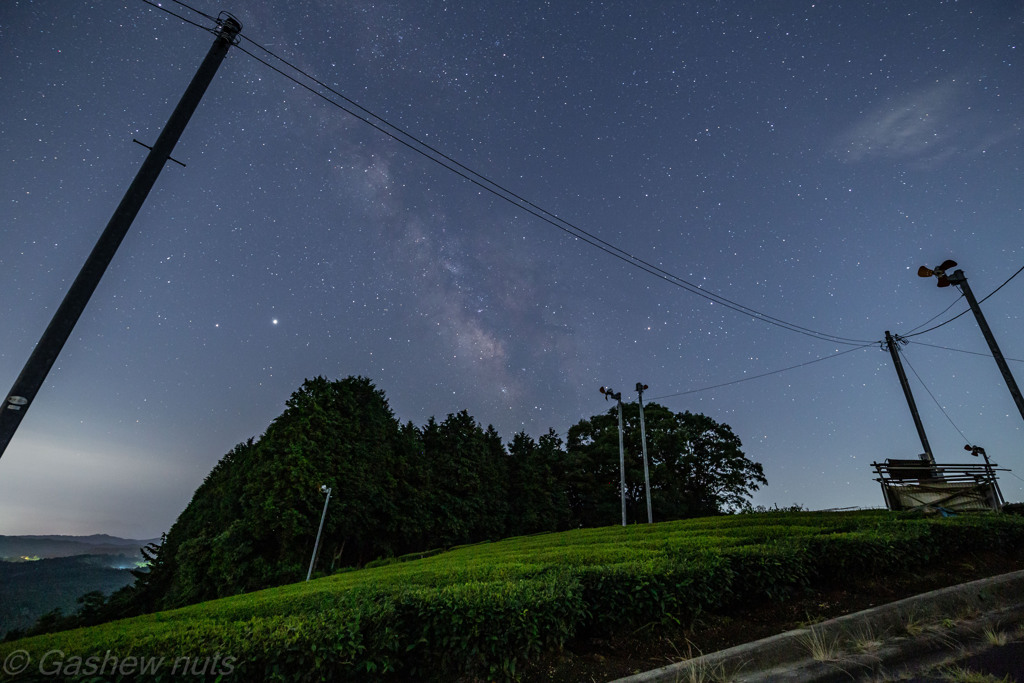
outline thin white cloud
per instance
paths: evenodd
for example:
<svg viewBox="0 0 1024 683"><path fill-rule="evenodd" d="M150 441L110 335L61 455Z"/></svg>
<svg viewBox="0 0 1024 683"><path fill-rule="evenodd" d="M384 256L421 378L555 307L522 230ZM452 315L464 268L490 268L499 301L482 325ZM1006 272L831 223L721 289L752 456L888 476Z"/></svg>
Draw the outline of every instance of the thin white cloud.
<svg viewBox="0 0 1024 683"><path fill-rule="evenodd" d="M911 161L929 164L942 160L963 149L963 126L957 111L957 103L961 98L961 87L955 80L915 91L898 98L889 100L863 115L859 121L838 137L835 147L841 158L854 162L877 158Z"/></svg>

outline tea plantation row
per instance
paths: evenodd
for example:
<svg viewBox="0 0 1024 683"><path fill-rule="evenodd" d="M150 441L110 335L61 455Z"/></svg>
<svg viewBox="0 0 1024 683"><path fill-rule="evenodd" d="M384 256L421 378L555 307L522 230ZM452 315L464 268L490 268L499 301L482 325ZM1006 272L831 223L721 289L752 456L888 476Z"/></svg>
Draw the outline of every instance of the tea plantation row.
<svg viewBox="0 0 1024 683"><path fill-rule="evenodd" d="M853 575L908 572L940 556L1020 547L1024 541L1024 518L1005 515L966 516L947 519L902 516L882 511L834 513L771 513L716 517L637 526L590 529L517 538L393 560L309 582L289 585L76 631L51 634L0 645L0 661L13 655L28 661L20 680L61 678L99 680L232 680L324 681L382 679L402 680L515 679L524 662L560 647L572 636L635 628L652 623L687 623L696 615L764 599L779 599Z"/></svg>

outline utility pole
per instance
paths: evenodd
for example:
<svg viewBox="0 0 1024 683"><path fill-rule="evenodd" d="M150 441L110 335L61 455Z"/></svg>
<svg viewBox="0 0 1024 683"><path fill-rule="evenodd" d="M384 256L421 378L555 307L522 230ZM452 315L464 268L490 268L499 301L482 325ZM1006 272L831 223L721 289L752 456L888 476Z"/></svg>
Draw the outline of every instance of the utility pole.
<svg viewBox="0 0 1024 683"><path fill-rule="evenodd" d="M623 421L623 416L621 398L621 392L613 392L611 388L600 387L600 392L605 395L606 400L610 398L616 399L618 410L618 425L620 468L620 489L621 511L621 523L624 528L627 524L625 490L626 486L624 462Z"/></svg>
<svg viewBox="0 0 1024 683"><path fill-rule="evenodd" d="M0 457L4 453L26 412L31 405L109 264L144 202L183 131L241 28L240 23L229 15L222 22L214 42L127 191L12 387L0 412Z"/></svg>
<svg viewBox="0 0 1024 683"><path fill-rule="evenodd" d="M993 355L1022 418L1024 418L1024 399L988 324L962 270L958 268L948 279L949 283L960 287L975 316L992 354Z"/></svg>
<svg viewBox="0 0 1024 683"><path fill-rule="evenodd" d="M642 436L642 451L644 470L646 498L648 521L649 525L653 522L650 482L645 426L644 413L642 397L643 391L649 388L647 385L637 381L636 388L638 395L640 421Z"/></svg>
<svg viewBox="0 0 1024 683"><path fill-rule="evenodd" d="M894 363L900 382L911 412L924 452L921 459L932 464L936 463L927 438L921 419L898 353L897 342L887 329L885 333L886 343Z"/></svg>

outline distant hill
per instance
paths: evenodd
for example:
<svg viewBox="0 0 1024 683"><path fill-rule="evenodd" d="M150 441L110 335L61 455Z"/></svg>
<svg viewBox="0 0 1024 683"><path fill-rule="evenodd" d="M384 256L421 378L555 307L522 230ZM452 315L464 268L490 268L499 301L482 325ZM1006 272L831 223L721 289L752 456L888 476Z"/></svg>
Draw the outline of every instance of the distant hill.
<svg viewBox="0 0 1024 683"><path fill-rule="evenodd" d="M0 535L0 560L15 561L25 557L52 558L80 555L127 555L141 560L140 548L151 542L158 542L159 539L138 540L121 538L103 534L96 534L87 536L53 535L33 535L11 536Z"/></svg>
<svg viewBox="0 0 1024 683"><path fill-rule="evenodd" d="M77 599L88 592L99 591L107 595L133 582L134 578L127 567L134 567L133 559L126 555L81 555L78 556L41 559L37 561L7 562L0 561L0 612L0 638L11 629L23 629L33 625L39 617L59 607L66 616L78 611ZM115 568L112 563L124 568Z"/></svg>
<svg viewBox="0 0 1024 683"><path fill-rule="evenodd" d="M129 570L143 560L140 549L152 540L127 539L101 534L86 536L50 535L0 536L0 638L11 629L23 629L33 625L39 617L58 608L66 615L78 611L77 598L94 590L109 594L135 581Z"/></svg>

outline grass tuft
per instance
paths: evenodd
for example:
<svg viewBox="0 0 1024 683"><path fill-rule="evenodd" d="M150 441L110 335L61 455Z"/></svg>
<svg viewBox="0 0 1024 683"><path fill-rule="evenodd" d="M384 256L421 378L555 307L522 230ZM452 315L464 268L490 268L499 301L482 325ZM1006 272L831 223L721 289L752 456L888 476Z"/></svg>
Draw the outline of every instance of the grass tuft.
<svg viewBox="0 0 1024 683"><path fill-rule="evenodd" d="M997 631L987 627L983 632L985 642L992 646L1005 646L1010 640L1010 635L1003 631Z"/></svg>
<svg viewBox="0 0 1024 683"><path fill-rule="evenodd" d="M1008 675L1001 678L991 674L987 674L979 672L957 665L944 668L940 672L941 679L955 683L1015 683L1014 679Z"/></svg>
<svg viewBox="0 0 1024 683"><path fill-rule="evenodd" d="M675 683L728 683L732 678L727 675L724 668L724 664L720 663L713 665L701 659L702 653L698 650L694 656L692 643L687 642L687 654L683 663L685 669L677 673L674 679Z"/></svg>
<svg viewBox="0 0 1024 683"><path fill-rule="evenodd" d="M905 616L903 626L904 633L908 636L913 637L919 636L925 632L927 626L923 618L915 611L910 611Z"/></svg>
<svg viewBox="0 0 1024 683"><path fill-rule="evenodd" d="M870 624L866 624L851 635L850 640L853 650L858 653L863 654L871 654L879 650L884 643L883 638L875 634L871 628Z"/></svg>
<svg viewBox="0 0 1024 683"><path fill-rule="evenodd" d="M809 629L808 633L800 638L801 642L806 648L813 659L822 662L835 662L840 660L841 650L838 636L827 636L823 629L817 629L813 627Z"/></svg>

